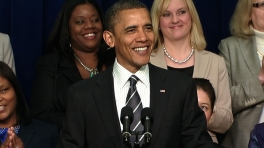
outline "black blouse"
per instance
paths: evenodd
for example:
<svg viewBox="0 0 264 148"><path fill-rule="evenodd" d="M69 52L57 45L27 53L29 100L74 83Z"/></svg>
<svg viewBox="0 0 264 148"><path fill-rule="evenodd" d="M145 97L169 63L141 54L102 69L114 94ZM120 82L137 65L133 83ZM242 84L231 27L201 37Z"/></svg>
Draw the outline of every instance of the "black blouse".
<svg viewBox="0 0 264 148"><path fill-rule="evenodd" d="M177 71L184 73L190 76L191 77L192 77L194 69L194 66L187 67L183 68L176 68L168 66L167 65L168 70Z"/></svg>

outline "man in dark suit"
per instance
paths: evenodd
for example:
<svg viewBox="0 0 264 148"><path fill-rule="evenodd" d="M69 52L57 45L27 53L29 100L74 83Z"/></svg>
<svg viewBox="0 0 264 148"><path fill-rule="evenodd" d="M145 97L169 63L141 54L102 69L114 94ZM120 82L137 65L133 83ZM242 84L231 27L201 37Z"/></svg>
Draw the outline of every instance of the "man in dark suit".
<svg viewBox="0 0 264 148"><path fill-rule="evenodd" d="M206 120L203 111L198 107L196 89L194 82L191 78L180 73L163 70L148 63L153 46L154 36L150 15L145 5L136 0L121 0L110 7L106 14L106 19L107 29L104 33L104 38L109 47L115 48L116 54L116 60L113 66L109 68L105 71L91 78L78 82L69 88L66 112L66 117L63 123L61 134L61 139L58 147L73 148L83 148L87 147L96 148L122 148L126 146L123 143L121 134L122 128L120 121L120 114L122 107L126 106L126 95L128 91L130 82L128 80L131 75L136 75L139 79L136 85L141 101L139 106L150 107L153 112L154 122L152 126L152 135L151 148L180 148L184 147L191 148L199 147L204 148L211 148L215 147L206 129Z"/></svg>

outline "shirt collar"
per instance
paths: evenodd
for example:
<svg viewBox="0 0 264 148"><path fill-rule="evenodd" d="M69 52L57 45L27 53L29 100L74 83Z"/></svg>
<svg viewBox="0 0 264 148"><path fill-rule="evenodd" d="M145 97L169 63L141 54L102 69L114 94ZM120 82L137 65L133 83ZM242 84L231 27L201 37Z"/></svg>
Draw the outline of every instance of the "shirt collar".
<svg viewBox="0 0 264 148"><path fill-rule="evenodd" d="M114 63L113 70L113 76L114 76L116 81L119 85L120 86L124 87L125 83L129 80L130 76L134 74L132 73L126 69L121 65L118 62L116 58ZM149 81L149 69L148 64L147 64L143 66L133 75L136 75L140 80L146 87L149 87L150 82Z"/></svg>

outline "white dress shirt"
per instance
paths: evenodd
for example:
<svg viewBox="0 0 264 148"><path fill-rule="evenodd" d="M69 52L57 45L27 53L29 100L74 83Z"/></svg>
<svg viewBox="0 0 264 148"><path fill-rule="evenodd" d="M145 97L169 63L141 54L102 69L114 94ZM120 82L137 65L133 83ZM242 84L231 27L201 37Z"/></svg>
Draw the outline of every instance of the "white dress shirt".
<svg viewBox="0 0 264 148"><path fill-rule="evenodd" d="M116 58L113 67L113 73L114 85L115 97L118 115L118 116L120 120L121 111L121 109L125 106L127 94L130 86L129 77L130 79L131 75L136 75L139 79L136 85L137 90L141 99L143 108L148 107L150 107L150 90L149 73L149 69L148 65L145 65L143 66L135 73L134 74L130 72L118 63ZM123 126L121 122L122 121L120 121L121 131Z"/></svg>

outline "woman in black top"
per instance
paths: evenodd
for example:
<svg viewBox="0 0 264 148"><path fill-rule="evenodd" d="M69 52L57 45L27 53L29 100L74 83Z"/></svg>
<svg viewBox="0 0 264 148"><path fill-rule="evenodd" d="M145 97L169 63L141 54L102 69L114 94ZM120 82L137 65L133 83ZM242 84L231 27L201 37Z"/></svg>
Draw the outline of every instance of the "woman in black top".
<svg viewBox="0 0 264 148"><path fill-rule="evenodd" d="M114 62L114 50L108 50L102 36L104 29L104 21L103 14L99 6L95 0L67 0L63 6L59 14L54 27L51 33L48 43L48 52L52 52L52 54L48 54L38 60L36 74L31 97L31 106L34 117L56 125L60 130L62 122L62 119L65 113L65 108L66 100L65 96L68 87L78 81L91 77L104 70Z"/></svg>

